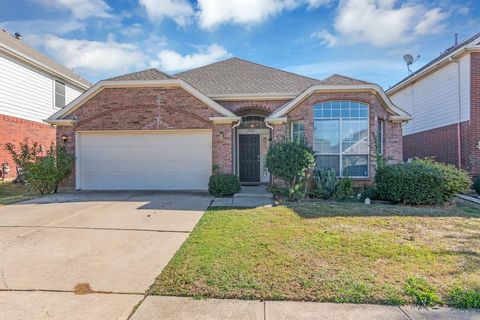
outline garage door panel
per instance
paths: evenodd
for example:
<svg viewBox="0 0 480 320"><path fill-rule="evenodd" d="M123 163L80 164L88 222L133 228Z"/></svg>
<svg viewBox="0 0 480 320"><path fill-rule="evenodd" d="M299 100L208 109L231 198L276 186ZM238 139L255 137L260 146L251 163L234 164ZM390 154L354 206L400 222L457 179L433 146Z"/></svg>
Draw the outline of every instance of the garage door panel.
<svg viewBox="0 0 480 320"><path fill-rule="evenodd" d="M80 158L78 168L78 176L77 187L82 189L101 190L133 190L138 189L171 190L206 189L212 166L211 137L211 131L199 130L200 131L190 130L190 131L150 132L112 132L79 133L78 145Z"/></svg>

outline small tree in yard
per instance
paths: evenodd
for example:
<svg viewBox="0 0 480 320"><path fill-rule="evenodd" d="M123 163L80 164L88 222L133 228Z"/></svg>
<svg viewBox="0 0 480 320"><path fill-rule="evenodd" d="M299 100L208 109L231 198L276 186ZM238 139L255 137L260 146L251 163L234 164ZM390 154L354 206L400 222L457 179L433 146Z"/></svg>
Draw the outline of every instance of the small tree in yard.
<svg viewBox="0 0 480 320"><path fill-rule="evenodd" d="M52 193L57 191L58 186L62 180L70 174L73 166L73 156L67 153L64 147L56 147L52 144L47 151L45 156L41 156L42 150L36 142L31 144L26 140L20 144L20 151L16 152L16 147L9 142L6 146L6 150L10 152L15 163L18 167L22 168L26 184L30 188L33 193L44 194Z"/></svg>
<svg viewBox="0 0 480 320"><path fill-rule="evenodd" d="M303 198L306 192L307 180L309 169L313 168L315 164L315 159L313 150L302 142L290 141L283 141L281 142L277 142L271 145L267 153L266 164L268 169L271 174L283 180L288 188L289 199L293 200Z"/></svg>

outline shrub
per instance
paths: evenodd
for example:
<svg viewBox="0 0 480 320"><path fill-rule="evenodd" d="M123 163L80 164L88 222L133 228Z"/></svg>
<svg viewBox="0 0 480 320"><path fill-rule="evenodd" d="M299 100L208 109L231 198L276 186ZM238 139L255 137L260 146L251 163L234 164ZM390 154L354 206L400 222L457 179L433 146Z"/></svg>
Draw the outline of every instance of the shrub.
<svg viewBox="0 0 480 320"><path fill-rule="evenodd" d="M43 157L39 156L41 150L36 142L30 145L26 139L25 142L20 144L20 152L17 153L14 145L8 143L6 148L12 155L12 157L17 166L22 168L26 184L30 188L32 193L43 194L49 194L57 191L58 186L62 180L70 174L73 166L73 156L67 153L64 147L59 147L55 148L53 144L51 146Z"/></svg>
<svg viewBox="0 0 480 320"><path fill-rule="evenodd" d="M237 176L230 174L215 174L209 177L208 190L211 195L223 197L226 196L231 196L233 195L241 190L239 178Z"/></svg>
<svg viewBox="0 0 480 320"><path fill-rule="evenodd" d="M480 290L469 289L464 289L457 287L451 290L448 296L448 304L452 307L467 309L468 308L480 308Z"/></svg>
<svg viewBox="0 0 480 320"><path fill-rule="evenodd" d="M354 196L352 186L352 180L349 178L341 178L336 191L334 195L336 200L345 200L352 199Z"/></svg>
<svg viewBox="0 0 480 320"><path fill-rule="evenodd" d="M360 199L364 200L367 198L371 199L372 200L378 199L377 191L376 188L372 187L366 187L361 193Z"/></svg>
<svg viewBox="0 0 480 320"><path fill-rule="evenodd" d="M379 199L414 205L425 205L442 203L444 199L443 194L443 188L444 179L441 172L437 169L418 162L404 163L391 165L387 165L378 169L375 178L377 193Z"/></svg>
<svg viewBox="0 0 480 320"><path fill-rule="evenodd" d="M474 189L476 193L480 195L480 176L478 176L474 181L473 185L473 189Z"/></svg>
<svg viewBox="0 0 480 320"><path fill-rule="evenodd" d="M446 164L433 161L435 160L428 158L423 159L416 159L415 162L420 163L432 168L437 169L440 171L444 179L442 191L443 195L444 201L448 201L452 199L456 194L464 192L468 190L472 182L468 173L464 170L458 169L454 166L450 164Z"/></svg>
<svg viewBox="0 0 480 320"><path fill-rule="evenodd" d="M312 196L327 199L331 198L335 192L337 188L339 180L336 174L335 170L329 169L322 169L324 170L319 170L315 172L315 178L314 176L315 184L315 188L312 192Z"/></svg>
<svg viewBox="0 0 480 320"><path fill-rule="evenodd" d="M289 199L294 200L299 199L304 197L306 192L307 180L308 172L310 168L314 167L315 162L314 153L312 149L301 142L291 141L284 141L280 142L277 142L271 145L267 153L266 164L268 169L271 174L283 180L288 188L289 194Z"/></svg>
<svg viewBox="0 0 480 320"><path fill-rule="evenodd" d="M426 280L422 278L413 277L409 277L405 284L405 290L406 294L407 294L415 299L415 303L422 306L434 306L441 303L441 301L439 297L432 286L430 286Z"/></svg>

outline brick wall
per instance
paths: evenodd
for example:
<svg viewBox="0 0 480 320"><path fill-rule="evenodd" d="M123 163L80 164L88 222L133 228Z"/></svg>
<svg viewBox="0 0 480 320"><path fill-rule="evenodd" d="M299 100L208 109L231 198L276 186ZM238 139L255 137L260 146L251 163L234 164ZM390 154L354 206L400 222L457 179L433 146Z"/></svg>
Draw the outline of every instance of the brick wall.
<svg viewBox="0 0 480 320"><path fill-rule="evenodd" d="M45 151L53 143L55 143L55 128L49 125L5 115L0 115L0 164L6 162L10 165L11 172L5 177L10 178L14 178L16 168L10 155L5 149L5 145L8 143L12 143L18 146L20 142L22 142L27 138L31 142L37 142L45 147Z"/></svg>
<svg viewBox="0 0 480 320"><path fill-rule="evenodd" d="M410 158L419 157L417 158L431 157L438 161L455 165L458 165L458 149L457 128L457 124L454 124L437 128L404 136L403 138L404 144L404 148L403 157L405 161ZM468 133L468 123L464 121L461 125L461 135L465 138ZM464 162L462 166L466 166Z"/></svg>
<svg viewBox="0 0 480 320"><path fill-rule="evenodd" d="M477 145L480 140L480 52L471 53L471 113L467 131L468 131L464 138L467 150L467 157L465 160L467 167L474 176L480 176L480 149L477 148Z"/></svg>
<svg viewBox="0 0 480 320"><path fill-rule="evenodd" d="M370 93L316 93L307 98L287 114L288 121L304 120L305 136L309 145L313 145L314 133L313 110L314 105L321 102L333 100L350 100L364 102L369 104L370 130L370 180L374 178L376 165L375 160L376 156L374 139L372 138L377 130L377 118L387 119L388 115L376 96ZM384 148L383 152L386 158L390 158L394 161L402 161L402 131L401 124L385 121L384 144ZM288 124L274 126L274 140L284 139L283 137L288 136L289 126Z"/></svg>
<svg viewBox="0 0 480 320"><path fill-rule="evenodd" d="M57 142L63 144L62 137L64 134L69 138L65 145L72 154L75 150L75 131L104 130L151 130L186 129L212 129L213 133L212 152L212 163L220 166L219 172L232 173L232 142L231 138L232 130L230 125L214 125L208 118L221 115L181 88L109 88L103 90L68 116L78 119L75 127L59 127L57 131ZM69 178L64 181L63 187L71 189L75 186L73 173Z"/></svg>

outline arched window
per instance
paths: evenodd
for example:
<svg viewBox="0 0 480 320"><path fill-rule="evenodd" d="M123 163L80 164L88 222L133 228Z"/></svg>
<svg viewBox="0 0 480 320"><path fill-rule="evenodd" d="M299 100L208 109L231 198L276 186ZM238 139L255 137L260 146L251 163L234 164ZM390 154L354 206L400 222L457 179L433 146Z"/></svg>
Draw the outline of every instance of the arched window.
<svg viewBox="0 0 480 320"><path fill-rule="evenodd" d="M265 118L264 116L254 115L248 115L250 116L246 116L242 117L242 122L239 127L239 129L260 129L267 128L265 122Z"/></svg>
<svg viewBox="0 0 480 320"><path fill-rule="evenodd" d="M314 105L314 148L316 155L316 165L318 170L325 169L334 169L340 177L368 177L369 173L369 108L368 104L360 102L359 101L327 101Z"/></svg>

